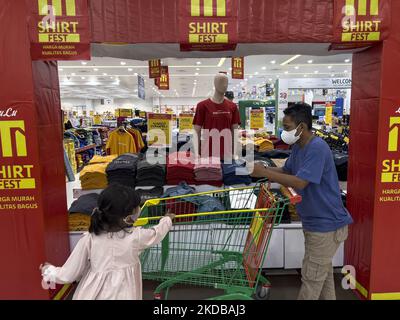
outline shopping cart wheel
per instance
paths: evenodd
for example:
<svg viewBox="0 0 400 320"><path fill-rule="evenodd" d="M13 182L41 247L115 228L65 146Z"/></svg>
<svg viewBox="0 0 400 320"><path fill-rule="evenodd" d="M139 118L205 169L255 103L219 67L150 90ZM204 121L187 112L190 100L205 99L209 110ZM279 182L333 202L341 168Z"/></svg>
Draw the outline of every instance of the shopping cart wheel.
<svg viewBox="0 0 400 320"><path fill-rule="evenodd" d="M270 298L271 287L270 285L266 285L258 284L254 296L255 300L269 300Z"/></svg>
<svg viewBox="0 0 400 320"><path fill-rule="evenodd" d="M158 293L154 294L153 298L155 299L153 300L163 300L163 295L161 293Z"/></svg>

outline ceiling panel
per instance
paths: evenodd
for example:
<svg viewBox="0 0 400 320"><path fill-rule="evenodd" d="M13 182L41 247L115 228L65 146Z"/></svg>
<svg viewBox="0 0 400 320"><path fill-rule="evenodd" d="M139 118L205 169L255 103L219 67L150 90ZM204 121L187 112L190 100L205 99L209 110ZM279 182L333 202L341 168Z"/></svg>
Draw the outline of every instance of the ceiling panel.
<svg viewBox="0 0 400 320"><path fill-rule="evenodd" d="M137 96L137 74L145 77L146 96L150 98L159 96L172 97L205 97L213 92L213 79L216 73L220 71L230 72L231 58L170 58L162 59L163 65L168 65L170 74L170 91L160 91L154 87L154 79L148 79L148 65L147 61L101 57L93 57L91 61L84 62L76 61L59 62L60 85L62 98L116 98ZM351 76L351 53L325 56L295 55L257 55L245 57L245 80L230 79L229 89L239 90L243 87L250 87L274 82L278 77L283 78L318 77L322 78L334 76L339 77L346 77Z"/></svg>

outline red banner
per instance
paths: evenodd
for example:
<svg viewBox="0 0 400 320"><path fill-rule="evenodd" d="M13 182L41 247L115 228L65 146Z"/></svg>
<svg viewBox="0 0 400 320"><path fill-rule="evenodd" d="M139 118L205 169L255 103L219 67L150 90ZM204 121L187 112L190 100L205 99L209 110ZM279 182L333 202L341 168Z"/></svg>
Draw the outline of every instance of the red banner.
<svg viewBox="0 0 400 320"><path fill-rule="evenodd" d="M39 0L35 1L26 1L30 11L28 19L30 40L31 42L31 56L33 60L90 60L90 40L91 35L90 28L88 8L86 0Z"/></svg>
<svg viewBox="0 0 400 320"><path fill-rule="evenodd" d="M391 23L391 16L390 12L391 4L391 0L335 0L334 33L334 43L331 48L337 50L363 47L368 46L386 39L389 35L389 30Z"/></svg>
<svg viewBox="0 0 400 320"><path fill-rule="evenodd" d="M152 59L154 60L149 60L149 78L159 78L161 75L161 60L159 59Z"/></svg>
<svg viewBox="0 0 400 320"><path fill-rule="evenodd" d="M244 57L235 57L233 58L232 59L232 79L244 79Z"/></svg>
<svg viewBox="0 0 400 320"><path fill-rule="evenodd" d="M237 44L238 10L237 0L180 0L180 33L181 51L213 51L234 50Z"/></svg>
<svg viewBox="0 0 400 320"><path fill-rule="evenodd" d="M160 78L157 79L156 85L158 86L159 90L169 90L169 75L168 66L162 66L161 69L161 74Z"/></svg>

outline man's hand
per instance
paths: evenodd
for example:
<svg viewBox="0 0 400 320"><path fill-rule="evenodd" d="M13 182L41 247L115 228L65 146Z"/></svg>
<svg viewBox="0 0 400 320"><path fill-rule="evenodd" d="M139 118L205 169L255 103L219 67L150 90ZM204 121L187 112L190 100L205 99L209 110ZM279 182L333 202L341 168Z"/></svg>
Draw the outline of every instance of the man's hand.
<svg viewBox="0 0 400 320"><path fill-rule="evenodd" d="M254 164L254 168L252 173L251 174L252 177L259 178L268 178L268 170L262 163L258 162L257 162L255 163Z"/></svg>

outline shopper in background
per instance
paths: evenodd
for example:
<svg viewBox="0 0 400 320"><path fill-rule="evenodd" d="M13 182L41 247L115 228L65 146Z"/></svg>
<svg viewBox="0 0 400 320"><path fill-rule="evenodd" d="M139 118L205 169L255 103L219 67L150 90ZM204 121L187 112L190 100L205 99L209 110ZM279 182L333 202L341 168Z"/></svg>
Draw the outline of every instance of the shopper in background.
<svg viewBox="0 0 400 320"><path fill-rule="evenodd" d="M333 130L337 130L339 123L338 113L336 112L334 112L332 119L332 126Z"/></svg>
<svg viewBox="0 0 400 320"><path fill-rule="evenodd" d="M142 251L161 242L172 226L173 214L167 214L158 225L150 228L131 227L140 215L140 197L132 188L116 184L110 186L101 193L98 200L98 207L93 211L89 233L85 233L66 262L62 267L56 267L46 263L41 269L44 281L62 284L80 281L73 298L75 300L142 300L142 280L139 256Z"/></svg>
<svg viewBox="0 0 400 320"><path fill-rule="evenodd" d="M312 135L312 119L311 108L308 104L298 103L291 106L284 111L282 140L286 143L293 146L291 154L283 168L268 168L259 163L255 164L253 177L264 177L288 187L293 187L302 197L302 202L296 206L303 225L305 240L305 254L302 269L302 286L298 298L310 300L324 299L331 300L336 299L333 273L332 260L341 243L347 239L348 233L348 225L352 223L352 219L342 202L337 174L331 150L325 141Z"/></svg>

